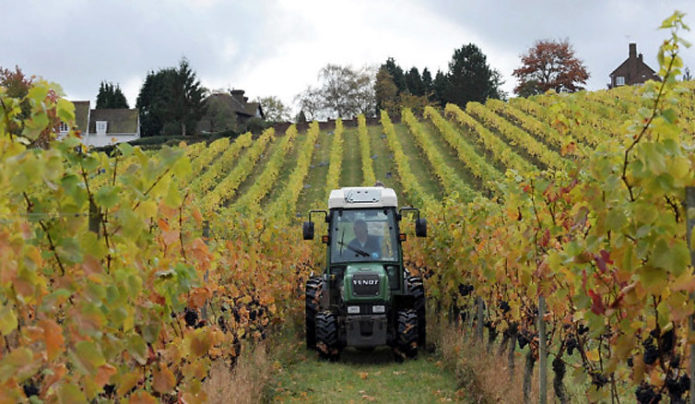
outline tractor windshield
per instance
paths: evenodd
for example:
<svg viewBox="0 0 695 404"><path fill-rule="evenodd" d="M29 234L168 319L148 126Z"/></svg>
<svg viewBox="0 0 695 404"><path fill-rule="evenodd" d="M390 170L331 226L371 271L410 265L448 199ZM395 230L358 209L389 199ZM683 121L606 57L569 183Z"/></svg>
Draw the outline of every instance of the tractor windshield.
<svg viewBox="0 0 695 404"><path fill-rule="evenodd" d="M360 209L338 210L333 213L330 226L331 244L331 263L362 261L394 261L398 260L396 245L396 229L393 209L377 208L373 209Z"/></svg>

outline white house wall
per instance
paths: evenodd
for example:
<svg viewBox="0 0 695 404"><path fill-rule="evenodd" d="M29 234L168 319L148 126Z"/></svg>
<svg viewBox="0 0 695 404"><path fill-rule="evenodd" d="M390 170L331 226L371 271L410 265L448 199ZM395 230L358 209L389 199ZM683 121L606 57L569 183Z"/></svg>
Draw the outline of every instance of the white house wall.
<svg viewBox="0 0 695 404"><path fill-rule="evenodd" d="M102 135L91 134L82 137L82 142L87 146L101 147L114 144L136 140L140 138L140 136L135 134L110 134Z"/></svg>

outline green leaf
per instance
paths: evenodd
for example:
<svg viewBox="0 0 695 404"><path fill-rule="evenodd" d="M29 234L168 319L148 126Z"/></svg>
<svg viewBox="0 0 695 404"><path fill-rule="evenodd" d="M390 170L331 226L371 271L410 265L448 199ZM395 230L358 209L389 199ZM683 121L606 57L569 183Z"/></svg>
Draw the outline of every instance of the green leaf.
<svg viewBox="0 0 695 404"><path fill-rule="evenodd" d="M120 152L122 156L126 157L130 156L133 153L134 149L130 144L123 142L124 143L119 143L116 147Z"/></svg>
<svg viewBox="0 0 695 404"><path fill-rule="evenodd" d="M60 386L58 393L59 403L84 403L88 401L86 397L79 387L71 383L67 383Z"/></svg>
<svg viewBox="0 0 695 404"><path fill-rule="evenodd" d="M76 356L85 368L93 371L102 365L106 363L105 359L100 349L94 342L86 340L75 343L75 350Z"/></svg>
<svg viewBox="0 0 695 404"><path fill-rule="evenodd" d="M95 201L99 206L106 209L109 209L117 205L119 201L119 194L120 188L111 186L103 186L94 194Z"/></svg>
<svg viewBox="0 0 695 404"><path fill-rule="evenodd" d="M177 207L181 204L183 199L180 192L176 181L170 181L168 189L165 200L166 205L170 207Z"/></svg>
<svg viewBox="0 0 695 404"><path fill-rule="evenodd" d="M4 336L6 336L13 332L18 326L18 321L13 309L8 306L2 305L0 308L0 333Z"/></svg>
<svg viewBox="0 0 695 404"><path fill-rule="evenodd" d="M656 244L653 254L653 263L656 267L664 269L679 277L690 263L690 254L686 244L684 241L678 241L669 247L665 240L661 239Z"/></svg>
<svg viewBox="0 0 695 404"><path fill-rule="evenodd" d="M27 347L18 347L13 350L7 355L0 359L0 383L3 383L12 377L17 378L20 382L33 375L38 370L41 365L41 362L34 362L33 352Z"/></svg>
<svg viewBox="0 0 695 404"><path fill-rule="evenodd" d="M606 216L606 224L609 230L616 232L620 232L622 228L626 223L627 219L624 213L621 209L615 208L609 210Z"/></svg>
<svg viewBox="0 0 695 404"><path fill-rule="evenodd" d="M62 121L69 125L74 124L75 116L75 108L73 103L63 98L59 98L57 102L56 113L58 117Z"/></svg>
<svg viewBox="0 0 695 404"><path fill-rule="evenodd" d="M140 335L136 334L128 338L127 347L128 352L133 356L140 365L145 365L147 361L147 346L145 342Z"/></svg>

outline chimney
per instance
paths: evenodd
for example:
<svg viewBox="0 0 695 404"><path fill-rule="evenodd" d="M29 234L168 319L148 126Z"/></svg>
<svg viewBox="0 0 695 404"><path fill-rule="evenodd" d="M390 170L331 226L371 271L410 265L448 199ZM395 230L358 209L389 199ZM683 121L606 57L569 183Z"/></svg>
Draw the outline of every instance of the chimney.
<svg viewBox="0 0 695 404"><path fill-rule="evenodd" d="M643 60L643 55L640 53L638 56L638 59L641 63Z"/></svg>
<svg viewBox="0 0 695 404"><path fill-rule="evenodd" d="M243 102L244 96L245 91L243 90L238 89L234 89L230 91L230 92L232 96L241 102Z"/></svg>
<svg viewBox="0 0 695 404"><path fill-rule="evenodd" d="M636 43L630 43L629 46L629 57L630 59L634 59L636 56Z"/></svg>

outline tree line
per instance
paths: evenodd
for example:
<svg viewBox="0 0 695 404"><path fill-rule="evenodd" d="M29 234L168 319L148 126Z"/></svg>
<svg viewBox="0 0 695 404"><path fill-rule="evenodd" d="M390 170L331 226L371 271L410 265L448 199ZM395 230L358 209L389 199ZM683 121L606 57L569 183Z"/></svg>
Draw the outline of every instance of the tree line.
<svg viewBox="0 0 695 404"><path fill-rule="evenodd" d="M470 43L454 50L445 72L438 69L434 74L427 66L421 70L417 67L403 68L391 57L378 67L356 67L328 64L319 71L316 85L310 85L293 99L301 111L293 118L290 113L291 109L275 96L254 99L261 105L265 119L252 118L242 124L230 110L224 99L212 95L224 93L229 97L229 90L215 92L204 88L187 59L183 58L176 67L170 67L148 72L138 95L135 107L139 110L142 136L169 135L173 134L188 135L196 133L198 122L205 118L212 132L260 130L274 122L293 120L299 122L318 119L337 118L349 119L361 114L374 118L382 109L397 118L402 107L408 107L416 113L421 113L426 106L443 107L450 102L464 108L469 101L484 102L487 98L504 99L508 96L502 89L503 81L499 71L490 65L485 54L477 45ZM576 55L569 40L538 40L520 58L520 65L511 75L519 81L513 91L518 96L525 97L550 91L571 92L582 90L589 76L586 66ZM98 91L96 108L128 108L128 103L118 84L102 80ZM25 91L32 78L26 78L18 67L13 71L0 67L0 83L14 93ZM689 69L682 78L690 79Z"/></svg>

